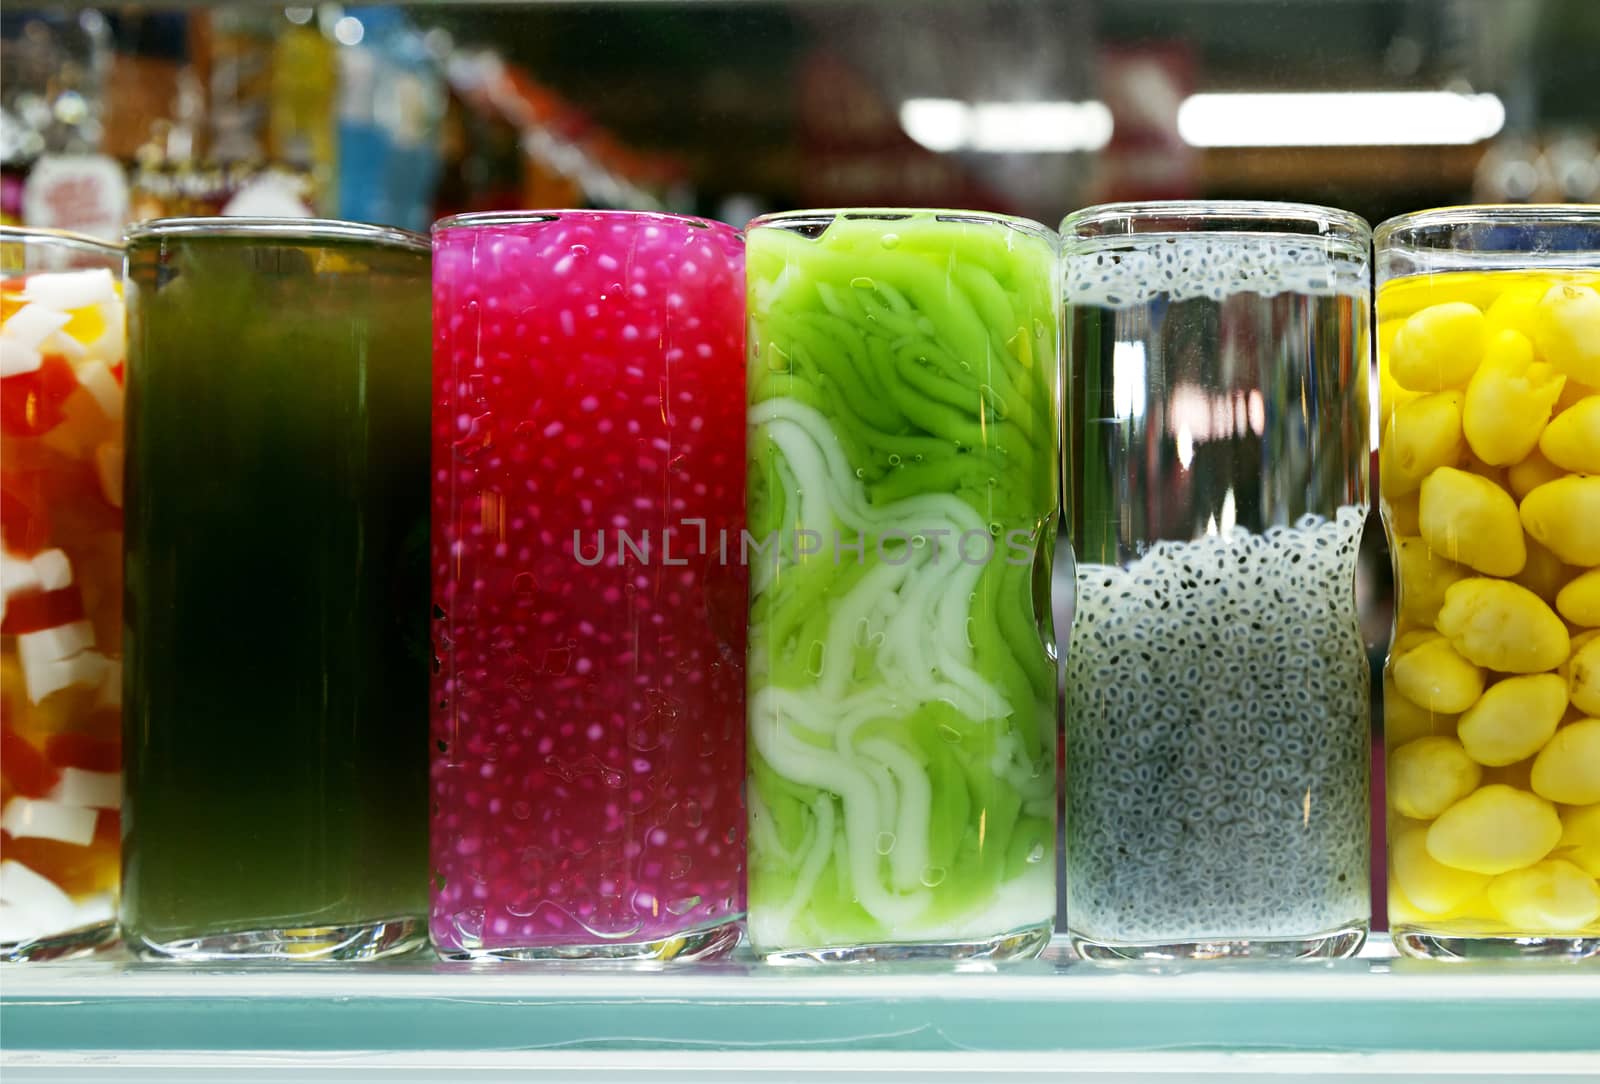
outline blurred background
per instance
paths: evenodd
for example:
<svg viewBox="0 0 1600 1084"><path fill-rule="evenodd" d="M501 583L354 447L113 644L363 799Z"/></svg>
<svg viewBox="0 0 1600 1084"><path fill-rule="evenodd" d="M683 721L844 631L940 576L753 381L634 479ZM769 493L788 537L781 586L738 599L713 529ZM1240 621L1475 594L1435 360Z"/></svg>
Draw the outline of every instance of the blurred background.
<svg viewBox="0 0 1600 1084"><path fill-rule="evenodd" d="M178 213L313 213L422 228L439 215L463 210L554 205L661 207L742 222L758 212L801 205L900 204L965 206L1019 213L1054 224L1065 211L1105 199L1198 196L1304 199L1347 206L1374 221L1408 208L1464 201L1595 200L1600 189L1600 99L1593 74L1600 51L1600 4L1592 0L781 0L535 3L283 7L264 3L37 7L9 1L0 17L0 144L6 220L115 235L128 220Z"/></svg>

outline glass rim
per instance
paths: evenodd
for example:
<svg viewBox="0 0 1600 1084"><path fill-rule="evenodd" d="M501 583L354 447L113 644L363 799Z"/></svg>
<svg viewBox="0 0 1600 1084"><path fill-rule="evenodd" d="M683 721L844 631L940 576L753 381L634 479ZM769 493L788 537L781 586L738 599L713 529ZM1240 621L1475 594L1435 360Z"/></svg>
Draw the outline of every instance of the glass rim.
<svg viewBox="0 0 1600 1084"><path fill-rule="evenodd" d="M1057 232L1043 223L1020 216L971 209L923 207L856 206L845 207L799 209L759 215L748 223L747 230L798 223L805 225L825 225L840 218L871 221L897 221L916 218L931 218L941 221L1000 225L1053 242L1058 238Z"/></svg>
<svg viewBox="0 0 1600 1084"><path fill-rule="evenodd" d="M129 226L125 233L126 244L172 237L210 236L217 237L264 237L303 242L334 241L359 241L425 252L430 251L429 239L422 234L396 227L334 219L277 217L190 216L152 219Z"/></svg>
<svg viewBox="0 0 1600 1084"><path fill-rule="evenodd" d="M0 243L57 243L110 255L122 256L126 250L124 244L65 229L0 224Z"/></svg>
<svg viewBox="0 0 1600 1084"><path fill-rule="evenodd" d="M1373 229L1363 217L1345 209L1313 203L1254 200L1175 200L1167 201L1126 201L1091 205L1065 215L1058 230L1065 241L1084 242L1116 237L1133 237L1149 231L1132 228L1136 223L1187 220L1232 225L1217 231L1247 236L1255 233L1332 238L1363 247L1371 240ZM1113 231L1090 229L1122 221L1124 228ZM1205 232L1203 228L1169 232Z"/></svg>
<svg viewBox="0 0 1600 1084"><path fill-rule="evenodd" d="M702 217L663 211L616 209L551 208L547 209L496 210L464 212L447 216L435 221L430 228L430 234L435 235L455 229L497 226L534 225L558 221L567 216L584 216L610 219L677 222L714 231L723 230L739 233L738 228L728 223Z"/></svg>
<svg viewBox="0 0 1600 1084"><path fill-rule="evenodd" d="M1383 220L1374 230L1374 246L1394 245L1394 235L1400 231L1460 226L1473 224L1523 226L1600 225L1600 204L1562 203L1488 203L1448 205L1409 212Z"/></svg>

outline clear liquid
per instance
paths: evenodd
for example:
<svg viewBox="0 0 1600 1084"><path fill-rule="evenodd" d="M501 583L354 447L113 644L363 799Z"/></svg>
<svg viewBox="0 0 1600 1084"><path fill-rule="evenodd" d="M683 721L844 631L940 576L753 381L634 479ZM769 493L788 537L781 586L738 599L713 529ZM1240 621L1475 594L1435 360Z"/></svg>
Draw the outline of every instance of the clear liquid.
<svg viewBox="0 0 1600 1084"><path fill-rule="evenodd" d="M1365 503L1368 466L1367 301L1358 295L1238 292L1223 298L1155 299L1129 307L1072 306L1069 318L1071 423L1068 434L1069 513L1078 561L1123 565L1157 539L1187 541L1236 526L1255 532L1292 523L1307 513L1331 517L1340 506Z"/></svg>

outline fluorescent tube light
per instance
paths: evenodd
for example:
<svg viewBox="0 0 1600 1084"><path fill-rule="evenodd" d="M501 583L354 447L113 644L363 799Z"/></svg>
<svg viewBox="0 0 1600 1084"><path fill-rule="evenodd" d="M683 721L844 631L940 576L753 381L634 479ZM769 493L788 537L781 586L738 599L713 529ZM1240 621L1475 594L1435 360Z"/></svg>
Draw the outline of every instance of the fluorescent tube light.
<svg viewBox="0 0 1600 1084"><path fill-rule="evenodd" d="M1177 119L1179 134L1189 144L1198 147L1343 146L1374 145L1460 145L1480 142L1498 134L1506 120L1502 101L1493 94L1459 94L1445 91L1395 92L1234 93L1203 93L1192 95L1181 104Z"/></svg>
<svg viewBox="0 0 1600 1084"><path fill-rule="evenodd" d="M953 99L908 99L900 108L901 126L919 144L938 153L965 150L993 153L1058 153L1101 150L1110 140L1113 126L1111 112L1099 101L980 102L969 103Z"/></svg>

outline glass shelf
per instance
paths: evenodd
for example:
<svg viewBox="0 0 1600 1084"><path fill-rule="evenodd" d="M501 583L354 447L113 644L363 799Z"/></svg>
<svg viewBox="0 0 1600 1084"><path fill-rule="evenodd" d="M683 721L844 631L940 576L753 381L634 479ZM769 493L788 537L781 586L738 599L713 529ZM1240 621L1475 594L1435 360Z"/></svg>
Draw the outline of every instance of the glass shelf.
<svg viewBox="0 0 1600 1084"><path fill-rule="evenodd" d="M6 1081L105 1079L165 1081L224 1075L230 1080L452 1080L551 1070L565 1078L697 1080L725 1072L730 1080L772 1069L792 1076L842 1068L877 1079L974 1079L1071 1071L1122 1081L1179 1073L1247 1071L1251 1082L1309 1076L1469 1081L1494 1077L1594 1080L1600 1072L1600 969L1579 964L1431 964L1393 958L1379 945L1357 960L1297 965L1097 965L1073 961L1059 944L1039 960L991 970L917 965L852 971L764 967L742 959L691 968L640 969L443 963L421 956L373 965L158 966L114 957L0 969L0 1064Z"/></svg>

